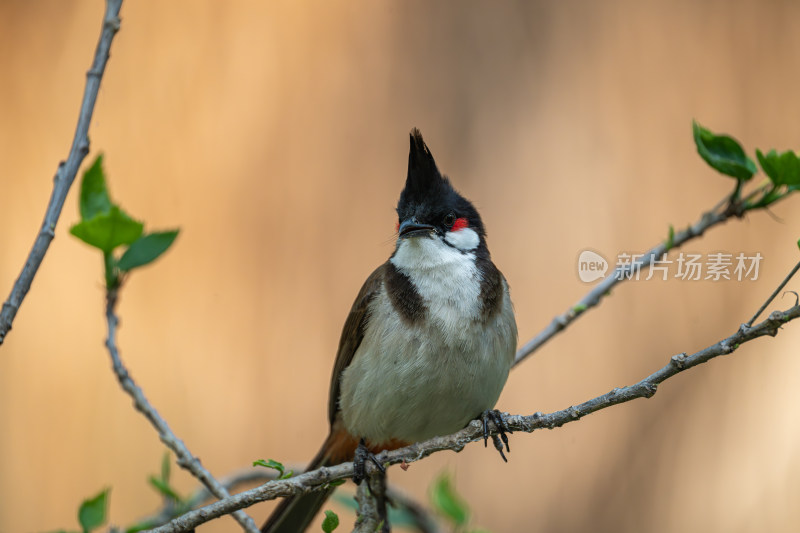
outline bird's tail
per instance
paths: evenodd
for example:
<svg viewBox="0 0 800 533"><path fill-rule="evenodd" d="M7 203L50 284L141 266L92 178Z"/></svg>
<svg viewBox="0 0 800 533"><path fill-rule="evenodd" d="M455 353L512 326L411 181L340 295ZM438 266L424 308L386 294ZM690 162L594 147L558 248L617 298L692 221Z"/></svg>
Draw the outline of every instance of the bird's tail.
<svg viewBox="0 0 800 533"><path fill-rule="evenodd" d="M334 486L326 489L318 490L304 494L298 494L285 498L275 509L261 528L261 533L299 533L305 531L320 509L333 492ZM334 464L334 460L338 459L337 434L332 432L328 437L315 457L309 464L306 471L310 471L320 467Z"/></svg>

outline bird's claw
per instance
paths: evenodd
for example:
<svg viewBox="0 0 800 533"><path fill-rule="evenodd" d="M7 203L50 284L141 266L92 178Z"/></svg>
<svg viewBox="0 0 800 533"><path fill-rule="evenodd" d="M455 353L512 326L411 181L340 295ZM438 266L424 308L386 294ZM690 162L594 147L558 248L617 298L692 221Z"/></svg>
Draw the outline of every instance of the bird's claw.
<svg viewBox="0 0 800 533"><path fill-rule="evenodd" d="M487 410L482 413L480 418L483 426L484 446L488 447L488 438L491 436L495 448L500 454L504 462L508 462L503 450L505 446L506 452L510 453L509 441L506 433L512 434L513 432L507 424L501 412L497 410ZM490 421L493 423L497 430L496 434L490 434L488 422Z"/></svg>
<svg viewBox="0 0 800 533"><path fill-rule="evenodd" d="M353 480L358 486L366 477L366 462L370 460L383 475L387 471L374 454L370 452L366 446L365 440L362 437L355 452L354 461L354 467Z"/></svg>

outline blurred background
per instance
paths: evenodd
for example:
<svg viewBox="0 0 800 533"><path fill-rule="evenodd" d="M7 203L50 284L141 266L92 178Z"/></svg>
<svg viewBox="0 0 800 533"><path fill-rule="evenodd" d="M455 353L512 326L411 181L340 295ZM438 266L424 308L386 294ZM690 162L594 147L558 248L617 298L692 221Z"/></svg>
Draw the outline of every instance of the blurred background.
<svg viewBox="0 0 800 533"><path fill-rule="evenodd" d="M214 474L222 476L263 457L299 464L313 456L327 431L327 388L341 326L363 279L393 251L396 200L405 180L409 129L420 127L442 170L482 212L494 260L511 283L522 343L590 290L577 276L577 256L588 247L614 261L618 253L643 251L666 237L670 223L681 229L732 190L733 180L716 174L696 155L690 120L739 138L747 150L800 148L799 4L791 1L681 2L594 1L422 2L238 2L141 0L126 3L92 124L90 161L104 151L112 197L151 229L182 228L174 248L157 263L134 274L121 295L119 345L130 372L175 431ZM764 338L665 383L655 397L608 409L560 429L513 436L509 465L478 444L390 472L390 480L425 501L430 481L446 469L472 508L472 523L494 531L796 531L800 525L800 419L794 411L800 396L800 325L792 323L777 339ZM116 383L105 351L101 255L67 234L78 217L76 185L70 194L49 252L0 354L0 533L75 528L79 501L111 486L111 521L125 526L159 508L160 500L145 479L158 471L164 446ZM796 263L800 198L792 198L771 210L727 223L688 245L684 252L763 254L757 281L632 281L513 371L497 407L512 414L556 411L640 379L665 364L674 353L696 351L726 336L747 320ZM0 288L5 299L40 226L58 161L66 158L104 7L100 0L0 2ZM226 517L200 529L209 532L239 529ZM174 483L186 493L197 485L188 475L177 471ZM259 524L274 506L266 502L249 510ZM773 305L786 309L794 300L788 295Z"/></svg>

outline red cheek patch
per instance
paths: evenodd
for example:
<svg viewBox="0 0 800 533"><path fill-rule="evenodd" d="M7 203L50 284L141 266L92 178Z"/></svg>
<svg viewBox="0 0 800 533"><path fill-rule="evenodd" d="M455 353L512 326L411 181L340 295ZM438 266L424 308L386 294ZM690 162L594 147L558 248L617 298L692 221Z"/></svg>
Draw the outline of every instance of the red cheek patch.
<svg viewBox="0 0 800 533"><path fill-rule="evenodd" d="M457 219L456 219L452 226L451 231L458 231L467 227L468 227L468 223L466 218L459 218Z"/></svg>
<svg viewBox="0 0 800 533"><path fill-rule="evenodd" d="M395 232L399 232L400 223L399 219L396 224Z"/></svg>

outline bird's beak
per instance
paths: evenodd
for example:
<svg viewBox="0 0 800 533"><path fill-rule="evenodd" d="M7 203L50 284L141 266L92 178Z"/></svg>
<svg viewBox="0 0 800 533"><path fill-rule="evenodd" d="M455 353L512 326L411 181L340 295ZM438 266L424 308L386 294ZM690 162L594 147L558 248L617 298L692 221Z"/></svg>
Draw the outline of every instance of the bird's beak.
<svg viewBox="0 0 800 533"><path fill-rule="evenodd" d="M422 224L416 221L413 217L401 223L398 230L399 238L405 238L428 235L434 231L435 231L435 227L427 224Z"/></svg>

